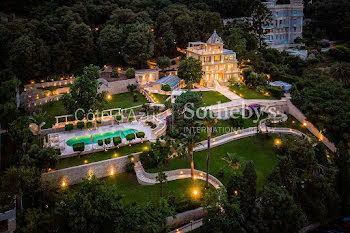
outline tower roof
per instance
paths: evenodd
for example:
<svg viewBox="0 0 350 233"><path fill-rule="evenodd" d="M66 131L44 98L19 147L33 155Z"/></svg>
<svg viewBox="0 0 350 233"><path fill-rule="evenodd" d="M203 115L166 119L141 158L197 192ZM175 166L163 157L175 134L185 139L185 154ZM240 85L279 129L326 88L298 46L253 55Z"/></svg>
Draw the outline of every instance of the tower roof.
<svg viewBox="0 0 350 233"><path fill-rule="evenodd" d="M213 34L211 36L208 40L207 43L210 44L223 44L223 40L222 39L216 32L216 30L214 30Z"/></svg>

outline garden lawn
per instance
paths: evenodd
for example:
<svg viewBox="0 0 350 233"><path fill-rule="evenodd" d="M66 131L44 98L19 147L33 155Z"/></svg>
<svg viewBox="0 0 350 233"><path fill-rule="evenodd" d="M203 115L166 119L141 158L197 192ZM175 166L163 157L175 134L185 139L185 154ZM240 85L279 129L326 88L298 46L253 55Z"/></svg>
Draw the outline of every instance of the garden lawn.
<svg viewBox="0 0 350 233"><path fill-rule="evenodd" d="M273 127L279 127L290 128L298 130L303 133L306 134L311 134L306 127L304 127L302 123L301 123L295 118L291 115L288 115L288 117L287 121L280 123L274 124L270 124L272 128Z"/></svg>
<svg viewBox="0 0 350 233"><path fill-rule="evenodd" d="M222 135L225 134L233 132L240 129L238 129L234 128L231 123L231 120L218 120L218 122L215 127L215 129L212 134L210 138L214 138ZM253 122L256 118L251 118L247 119L243 119L244 121L242 129L248 128L251 127L256 127L257 124ZM200 141L207 140L207 132L205 128L203 128L203 129L200 133Z"/></svg>
<svg viewBox="0 0 350 233"><path fill-rule="evenodd" d="M108 101L106 106L105 109L120 108L124 109L139 105L142 105L148 102L146 98L141 93L134 91L136 92L129 92L118 94L112 95L112 99L109 101ZM137 96L137 102L134 102L133 94L136 94Z"/></svg>
<svg viewBox="0 0 350 233"><path fill-rule="evenodd" d="M274 147L274 140L276 136L259 135L233 141L211 149L210 166L210 174L218 178L224 185L228 184L230 178L233 173L232 169L228 166L227 162L222 159L227 152L236 153L242 160L238 173L242 172L244 168L244 164L249 161L253 161L254 162L258 178L257 179L257 185L260 190L265 179L272 171L278 162L278 158L277 153ZM188 159L176 158L169 162L169 164L162 170L171 170L183 168L190 168L190 164ZM194 159L195 169L197 169L206 172L206 150L194 153ZM156 172L162 169L148 169L147 172ZM223 177L218 176L220 169L224 171Z"/></svg>
<svg viewBox="0 0 350 233"><path fill-rule="evenodd" d="M200 91L202 98L202 103L201 107L209 106L218 104L218 102L223 103L231 101L227 97L223 95L219 92L215 91L202 91L201 93Z"/></svg>
<svg viewBox="0 0 350 233"><path fill-rule="evenodd" d="M158 103L163 104L165 103L167 98L171 96L167 95L164 95L156 93L151 93L152 98Z"/></svg>
<svg viewBox="0 0 350 233"><path fill-rule="evenodd" d="M119 193L124 197L122 199L125 204L131 204L132 202L143 203L157 201L160 199L160 184L150 185L140 185L136 179L136 175L127 173L123 173L101 179L107 183L105 184L115 184ZM172 181L163 184L163 197L167 198L171 195L177 198L182 198L187 199L191 198L192 193L194 188L200 190L204 187L205 182L201 180L197 180L193 183L189 177L188 179L184 179Z"/></svg>
<svg viewBox="0 0 350 233"><path fill-rule="evenodd" d="M55 101L47 103L42 106L42 111L45 112L46 112L46 117L45 121L46 123L43 127L43 129L50 128L55 124L56 124L56 121L55 116L66 115L67 113L64 106L62 101L60 100L56 101Z"/></svg>
<svg viewBox="0 0 350 233"><path fill-rule="evenodd" d="M150 142L147 142L143 143L134 144L131 146L124 146L117 149L112 149L105 152L104 151L85 155L72 157L61 159L57 162L56 169L61 169L69 167L76 166L84 164L85 159L89 163L96 162L109 159L115 158L115 154L120 157L121 156L128 155L134 153L144 151L145 147L150 148Z"/></svg>
<svg viewBox="0 0 350 233"><path fill-rule="evenodd" d="M249 88L246 86L242 85L240 86L236 86L230 87L230 90L245 99L277 99L271 96L266 96L258 92L254 89Z"/></svg>

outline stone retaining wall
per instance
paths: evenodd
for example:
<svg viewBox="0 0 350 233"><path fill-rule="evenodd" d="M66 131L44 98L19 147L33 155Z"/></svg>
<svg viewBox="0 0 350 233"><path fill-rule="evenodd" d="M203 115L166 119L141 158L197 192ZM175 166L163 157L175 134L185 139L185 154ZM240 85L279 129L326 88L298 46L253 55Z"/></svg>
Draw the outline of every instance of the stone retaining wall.
<svg viewBox="0 0 350 233"><path fill-rule="evenodd" d="M129 79L116 81L112 82L108 82L108 86L105 88L101 88L100 87L99 92L105 91L109 93L107 94L117 94L121 93L128 92L127 86L131 84L136 84L136 78L132 78L134 79Z"/></svg>
<svg viewBox="0 0 350 233"><path fill-rule="evenodd" d="M126 172L126 165L130 162L130 158L127 156L122 156L122 157L105 160L88 164L57 170L50 172L42 174L42 178L49 181L54 182L59 186L61 185L63 181L68 185L76 184L82 182L84 178L86 178L94 174L96 178L101 178L121 173ZM135 157L135 161L138 161L139 156L142 152L131 154Z"/></svg>

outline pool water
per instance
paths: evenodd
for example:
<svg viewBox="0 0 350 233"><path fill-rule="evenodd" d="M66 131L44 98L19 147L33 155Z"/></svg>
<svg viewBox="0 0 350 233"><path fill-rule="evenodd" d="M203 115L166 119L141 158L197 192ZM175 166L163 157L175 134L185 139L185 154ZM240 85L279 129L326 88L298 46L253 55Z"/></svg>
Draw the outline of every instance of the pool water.
<svg viewBox="0 0 350 233"><path fill-rule="evenodd" d="M93 143L98 143L98 140L103 140L107 138L111 138L111 142L113 139L113 137L119 137L124 138L129 134L138 132L134 129L127 129L125 130L120 130L102 133L92 135L93 141ZM85 146L86 145L92 144L91 139L91 135L86 135L88 136L82 136L74 138L69 139L66 143L69 146L73 146L74 144L84 142Z"/></svg>

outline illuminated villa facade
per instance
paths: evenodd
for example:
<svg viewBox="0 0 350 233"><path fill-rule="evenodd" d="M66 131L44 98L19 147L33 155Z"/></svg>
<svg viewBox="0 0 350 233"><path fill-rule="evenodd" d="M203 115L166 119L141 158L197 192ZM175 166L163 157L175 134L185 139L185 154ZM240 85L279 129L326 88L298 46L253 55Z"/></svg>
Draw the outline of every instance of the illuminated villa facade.
<svg viewBox="0 0 350 233"><path fill-rule="evenodd" d="M265 37L265 42L269 47L274 48L281 50L294 46L294 40L299 37L302 38L303 22L303 0L290 0L290 4L277 4L277 0L268 0L265 2L263 2L266 6L272 13L272 20L271 25L263 27L267 33Z"/></svg>
<svg viewBox="0 0 350 233"><path fill-rule="evenodd" d="M227 85L229 79L233 79L238 82L239 81L240 71L238 67L238 63L236 57L236 53L231 50L223 49L224 45L223 41L219 35L215 31L208 40L207 43L201 42L189 42L188 48L186 50L187 58L190 57L196 58L202 62L202 69L204 72L203 77L200 83L203 86L215 86L215 81L219 82L220 84Z"/></svg>

